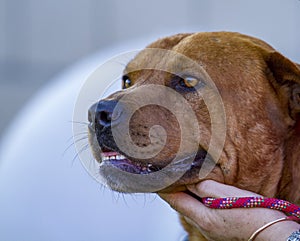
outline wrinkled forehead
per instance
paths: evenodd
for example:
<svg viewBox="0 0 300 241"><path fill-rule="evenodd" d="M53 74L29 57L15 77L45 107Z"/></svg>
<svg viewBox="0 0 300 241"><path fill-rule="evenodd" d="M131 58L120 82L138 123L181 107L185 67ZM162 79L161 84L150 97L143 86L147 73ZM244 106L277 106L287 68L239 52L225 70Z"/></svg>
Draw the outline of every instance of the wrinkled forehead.
<svg viewBox="0 0 300 241"><path fill-rule="evenodd" d="M124 71L125 73L136 72L144 70L151 70L159 72L163 72L181 76L182 75L190 75L196 77L205 73L204 69L205 65L199 61L197 61L189 57L189 56L173 50L169 50L156 48L146 48L137 54L134 59L129 62Z"/></svg>

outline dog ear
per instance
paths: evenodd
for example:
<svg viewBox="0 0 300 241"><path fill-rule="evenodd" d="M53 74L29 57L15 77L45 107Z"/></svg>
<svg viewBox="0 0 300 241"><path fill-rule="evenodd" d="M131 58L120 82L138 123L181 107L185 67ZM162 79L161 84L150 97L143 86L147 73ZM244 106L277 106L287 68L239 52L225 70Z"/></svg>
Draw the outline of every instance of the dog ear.
<svg viewBox="0 0 300 241"><path fill-rule="evenodd" d="M289 115L292 120L294 133L289 133L289 138L285 141L286 157L286 161L284 165L283 179L281 181L280 187L278 191L279 197L300 204L300 188L299 184L300 180L300 161L299 157L300 141L300 65L293 62L277 52L271 52L265 60L268 66L271 82L280 99L280 101L288 112Z"/></svg>
<svg viewBox="0 0 300 241"><path fill-rule="evenodd" d="M277 92L281 101L288 106L289 114L293 120L297 121L300 116L300 65L295 63L294 63L279 53L274 51L268 54L265 60L272 76L272 83L274 88Z"/></svg>

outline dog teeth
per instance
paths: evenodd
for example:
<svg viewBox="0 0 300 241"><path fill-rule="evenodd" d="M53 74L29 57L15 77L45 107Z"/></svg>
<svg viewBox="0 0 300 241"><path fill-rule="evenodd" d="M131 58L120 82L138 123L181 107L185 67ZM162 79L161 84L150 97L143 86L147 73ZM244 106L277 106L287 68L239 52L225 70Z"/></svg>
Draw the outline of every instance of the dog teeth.
<svg viewBox="0 0 300 241"><path fill-rule="evenodd" d="M117 155L116 158L118 160L127 159L122 155Z"/></svg>
<svg viewBox="0 0 300 241"><path fill-rule="evenodd" d="M102 157L102 160L105 161L111 159L108 157Z"/></svg>
<svg viewBox="0 0 300 241"><path fill-rule="evenodd" d="M110 155L108 156L102 155L102 161L115 160L122 160L126 159L126 157L122 155Z"/></svg>
<svg viewBox="0 0 300 241"><path fill-rule="evenodd" d="M132 162L129 160L124 156L115 152L105 152L107 153L102 153L101 157L102 161L117 161L126 160L130 163ZM148 174L153 172L154 171L153 164L149 163L144 163L144 164L140 162L136 162L133 164L137 166L136 167L140 169L142 175L143 174Z"/></svg>

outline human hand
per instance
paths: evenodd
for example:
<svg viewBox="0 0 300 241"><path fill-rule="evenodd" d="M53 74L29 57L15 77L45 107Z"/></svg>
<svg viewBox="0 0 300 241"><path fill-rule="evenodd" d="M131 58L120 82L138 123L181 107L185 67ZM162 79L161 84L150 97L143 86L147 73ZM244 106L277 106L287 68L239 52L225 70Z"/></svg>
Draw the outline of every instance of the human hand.
<svg viewBox="0 0 300 241"><path fill-rule="evenodd" d="M170 204L171 206L181 214L188 223L194 226L209 240L219 241L230 240L248 240L252 233L267 223L287 216L284 213L274 210L262 208L239 209L225 209L227 210L212 209L208 208L190 194L185 192L179 192L177 193L166 194L160 193L160 197ZM188 190L195 195L199 197L213 197L217 198L228 197L253 197L260 196L258 194L220 183L211 180L207 180L195 185L187 186ZM255 241L264 240L280 241L286 240L293 231L299 230L299 223L288 221L274 224L263 231L256 237Z"/></svg>

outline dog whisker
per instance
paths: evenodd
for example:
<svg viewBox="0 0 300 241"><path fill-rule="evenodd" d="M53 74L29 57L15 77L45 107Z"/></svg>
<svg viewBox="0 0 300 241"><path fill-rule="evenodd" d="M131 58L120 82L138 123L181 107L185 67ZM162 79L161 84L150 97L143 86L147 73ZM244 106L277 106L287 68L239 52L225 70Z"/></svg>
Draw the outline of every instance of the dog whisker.
<svg viewBox="0 0 300 241"><path fill-rule="evenodd" d="M80 154L88 149L89 149L89 144L84 145L78 152L77 152L72 160L72 164L74 164L75 160L79 157Z"/></svg>
<svg viewBox="0 0 300 241"><path fill-rule="evenodd" d="M88 131L84 131L86 132L77 133L72 136L69 138L68 138L66 142L69 142L73 140L75 136L76 137L83 135L87 135L86 136L88 135Z"/></svg>
<svg viewBox="0 0 300 241"><path fill-rule="evenodd" d="M116 60L112 61L124 67L125 68L130 60L132 59L130 58L129 60L129 57L126 61L125 59L124 62L118 61Z"/></svg>
<svg viewBox="0 0 300 241"><path fill-rule="evenodd" d="M67 146L62 155L63 157L69 149L74 146L75 146L75 144L81 141L86 140L89 138L86 136L75 140L70 144Z"/></svg>
<svg viewBox="0 0 300 241"><path fill-rule="evenodd" d="M121 193L122 199L126 206L129 208L128 202L127 201L125 197L125 194L123 193Z"/></svg>
<svg viewBox="0 0 300 241"><path fill-rule="evenodd" d="M115 191L111 190L112 197L114 202L117 203L119 203L120 198L122 193L118 192L113 192Z"/></svg>
<svg viewBox="0 0 300 241"><path fill-rule="evenodd" d="M74 144L76 144L81 141L89 139L88 138L88 136L85 136L74 140Z"/></svg>
<svg viewBox="0 0 300 241"><path fill-rule="evenodd" d="M86 125L86 126L89 125L89 122L77 121L68 121L71 123L75 124Z"/></svg>

